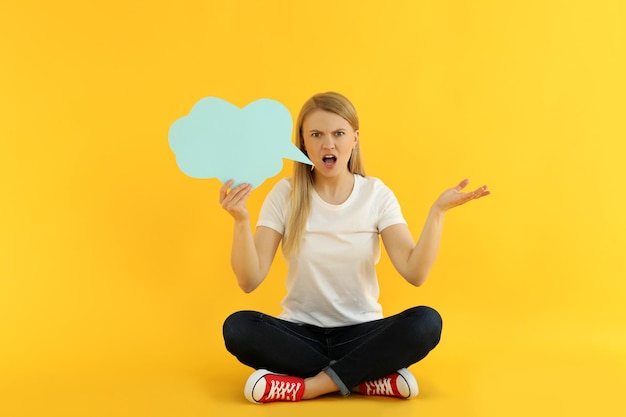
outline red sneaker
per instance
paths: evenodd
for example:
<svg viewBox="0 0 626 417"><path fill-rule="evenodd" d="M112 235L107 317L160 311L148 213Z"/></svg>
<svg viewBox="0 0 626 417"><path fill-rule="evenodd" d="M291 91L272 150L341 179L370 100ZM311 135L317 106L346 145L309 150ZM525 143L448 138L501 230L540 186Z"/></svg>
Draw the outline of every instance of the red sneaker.
<svg viewBox="0 0 626 417"><path fill-rule="evenodd" d="M358 387L359 392L363 395L371 395L390 396L407 399L416 397L419 393L417 382L415 378L408 369L402 368L397 372L375 380L362 383Z"/></svg>
<svg viewBox="0 0 626 417"><path fill-rule="evenodd" d="M245 386L244 393L245 397L251 402L258 404L279 401L288 401L293 402L300 401L304 393L304 379L300 378L272 373L267 370L261 369L254 372L248 379Z"/></svg>

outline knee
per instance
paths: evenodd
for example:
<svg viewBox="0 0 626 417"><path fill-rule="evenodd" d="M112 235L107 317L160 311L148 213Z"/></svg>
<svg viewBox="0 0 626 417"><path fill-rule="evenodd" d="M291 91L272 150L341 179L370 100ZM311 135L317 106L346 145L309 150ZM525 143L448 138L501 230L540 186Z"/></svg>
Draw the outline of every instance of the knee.
<svg viewBox="0 0 626 417"><path fill-rule="evenodd" d="M442 330L442 317L437 311L430 307L424 306L416 307L410 310L414 318L414 323L416 330L415 335L419 338L421 342L426 342L431 345L431 349L435 347L440 341Z"/></svg>
<svg viewBox="0 0 626 417"><path fill-rule="evenodd" d="M420 306L422 318L422 326L424 334L428 337L432 344L433 349L439 342L441 337L442 329L442 317L437 311L430 307L422 306L421 308Z"/></svg>
<svg viewBox="0 0 626 417"><path fill-rule="evenodd" d="M223 335L225 344L228 351L232 352L237 349L237 346L241 346L242 343L245 343L245 335L250 323L252 319L253 312L249 311L240 311L232 314L224 320L223 329Z"/></svg>

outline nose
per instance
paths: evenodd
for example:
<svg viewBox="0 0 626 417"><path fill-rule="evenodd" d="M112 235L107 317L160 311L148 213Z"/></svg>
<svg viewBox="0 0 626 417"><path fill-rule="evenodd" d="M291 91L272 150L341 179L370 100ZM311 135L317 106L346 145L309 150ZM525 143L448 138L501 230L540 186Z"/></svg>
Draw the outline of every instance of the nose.
<svg viewBox="0 0 626 417"><path fill-rule="evenodd" d="M324 138L322 145L322 148L325 149L333 149L334 147L334 141L331 135L325 135Z"/></svg>

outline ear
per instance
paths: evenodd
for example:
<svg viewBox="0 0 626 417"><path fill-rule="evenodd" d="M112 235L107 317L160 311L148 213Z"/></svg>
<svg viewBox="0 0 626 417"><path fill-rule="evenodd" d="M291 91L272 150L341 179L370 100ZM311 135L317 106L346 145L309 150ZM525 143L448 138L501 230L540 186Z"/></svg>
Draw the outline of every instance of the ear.
<svg viewBox="0 0 626 417"><path fill-rule="evenodd" d="M353 148L356 147L357 144L359 139L359 130L356 130L354 133L354 144Z"/></svg>

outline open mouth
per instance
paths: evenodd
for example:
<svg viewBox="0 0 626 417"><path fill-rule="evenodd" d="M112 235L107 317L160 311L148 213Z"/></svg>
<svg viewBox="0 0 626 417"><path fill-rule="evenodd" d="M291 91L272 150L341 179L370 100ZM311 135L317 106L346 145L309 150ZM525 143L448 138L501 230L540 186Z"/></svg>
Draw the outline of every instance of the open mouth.
<svg viewBox="0 0 626 417"><path fill-rule="evenodd" d="M330 168L333 167L336 163L337 159L336 156L332 155L325 155L322 159L323 165Z"/></svg>

